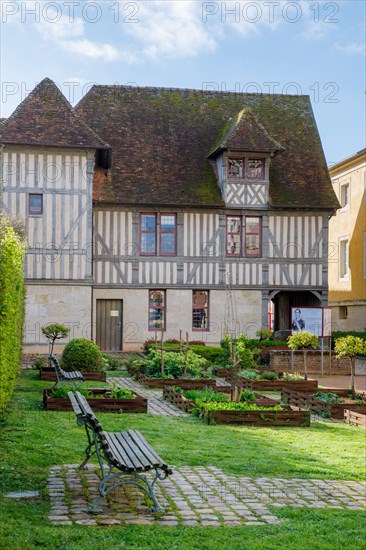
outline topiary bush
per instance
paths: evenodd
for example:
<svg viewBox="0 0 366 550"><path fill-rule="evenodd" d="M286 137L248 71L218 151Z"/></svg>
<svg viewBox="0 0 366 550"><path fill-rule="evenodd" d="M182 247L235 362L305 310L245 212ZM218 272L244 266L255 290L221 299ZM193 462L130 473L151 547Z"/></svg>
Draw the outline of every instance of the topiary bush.
<svg viewBox="0 0 366 550"><path fill-rule="evenodd" d="M74 338L65 347L61 359L61 366L66 370L77 370L87 372L98 372L102 371L105 364L100 349L93 341L83 338Z"/></svg>

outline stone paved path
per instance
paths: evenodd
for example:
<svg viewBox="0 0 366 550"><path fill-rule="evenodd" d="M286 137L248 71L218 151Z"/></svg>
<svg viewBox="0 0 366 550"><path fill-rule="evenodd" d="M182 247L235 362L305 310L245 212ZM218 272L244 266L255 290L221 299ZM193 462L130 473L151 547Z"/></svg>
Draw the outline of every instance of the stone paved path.
<svg viewBox="0 0 366 550"><path fill-rule="evenodd" d="M143 397L148 399L148 413L165 416L187 416L189 415L174 405L164 400L162 396L163 394L162 390L145 388L144 386L128 377L114 378L108 378L108 383L116 383L120 386L134 391Z"/></svg>
<svg viewBox="0 0 366 550"><path fill-rule="evenodd" d="M165 416L180 416L185 417L189 415L174 405L164 400L162 396L163 394L162 390L158 389L152 389L144 387L143 385L129 377L112 377L107 380L110 384L116 383L120 386L134 391L143 397L148 398L148 413ZM231 385L222 379L217 379L217 385L222 386L226 386Z"/></svg>
<svg viewBox="0 0 366 550"><path fill-rule="evenodd" d="M87 514L86 508L98 494L97 488L99 479L95 465L89 465L83 472L76 471L76 464L51 467L48 483L48 490L51 506L49 520L54 524L116 525L121 524L157 524L171 526L231 526L275 524L280 522L275 513L267 506L282 507L287 506L296 507L359 510L366 509L366 482L321 480L311 479L250 478L229 476L216 467L187 467L173 468L174 475L156 485L156 494L160 502L165 508L165 513L154 516L147 507L142 492L132 486L124 486L108 495L108 500L102 506L102 512L98 514Z"/></svg>

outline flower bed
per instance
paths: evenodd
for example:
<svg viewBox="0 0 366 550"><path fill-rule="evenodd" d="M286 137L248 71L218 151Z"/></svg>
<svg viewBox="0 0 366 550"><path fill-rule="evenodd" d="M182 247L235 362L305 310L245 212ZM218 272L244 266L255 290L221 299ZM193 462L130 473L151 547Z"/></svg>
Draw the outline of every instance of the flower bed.
<svg viewBox="0 0 366 550"><path fill-rule="evenodd" d="M55 369L51 367L44 367L40 369L40 379L46 381L56 381L56 376ZM83 376L85 380L95 381L99 381L106 382L106 372L82 372Z"/></svg>
<svg viewBox="0 0 366 550"><path fill-rule="evenodd" d="M92 389L86 390L91 393L91 397L87 396L88 403L94 411L104 412L121 411L124 413L147 413L147 400L133 392L129 392L135 397L129 398L117 398L109 395L111 390L107 388L101 389ZM52 397L53 388L45 388L43 396L43 402L45 410L62 411L68 411L72 410L72 406L68 397Z"/></svg>
<svg viewBox="0 0 366 550"><path fill-rule="evenodd" d="M300 408L306 408L315 413L321 414L327 417L331 417L337 419L344 419L344 412L346 409L359 412L359 413L366 414L366 401L361 403L347 397L349 390L327 389L328 394L333 394L341 398L343 402L335 403L325 401L311 395L306 394L293 391L283 387L281 394L281 401Z"/></svg>

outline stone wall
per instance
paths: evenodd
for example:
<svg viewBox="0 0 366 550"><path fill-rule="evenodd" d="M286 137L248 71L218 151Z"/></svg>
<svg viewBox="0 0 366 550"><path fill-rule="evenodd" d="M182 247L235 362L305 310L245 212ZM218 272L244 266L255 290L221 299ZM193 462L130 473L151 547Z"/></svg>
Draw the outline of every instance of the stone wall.
<svg viewBox="0 0 366 550"><path fill-rule="evenodd" d="M270 368L277 372L296 371L294 372L304 373L304 356L302 351L270 351ZM350 362L348 357L336 359L334 351L332 352L331 361L331 367L329 364L329 352L325 350L323 357L323 373L326 375L350 375ZM321 352L316 350L307 352L307 370L308 374L321 374Z"/></svg>

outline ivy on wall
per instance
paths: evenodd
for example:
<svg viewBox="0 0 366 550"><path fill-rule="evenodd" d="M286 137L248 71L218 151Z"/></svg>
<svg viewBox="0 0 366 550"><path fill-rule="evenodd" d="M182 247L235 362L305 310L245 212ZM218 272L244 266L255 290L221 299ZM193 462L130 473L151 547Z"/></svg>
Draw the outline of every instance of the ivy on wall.
<svg viewBox="0 0 366 550"><path fill-rule="evenodd" d="M0 220L0 411L4 410L11 398L16 383L21 361L23 328L25 311L25 290L23 264L26 245L24 237L15 224L1 215Z"/></svg>

